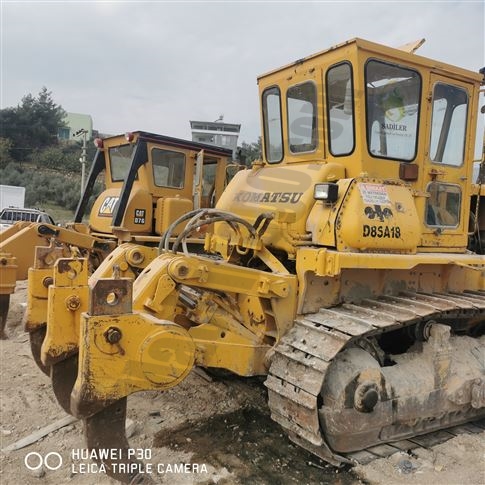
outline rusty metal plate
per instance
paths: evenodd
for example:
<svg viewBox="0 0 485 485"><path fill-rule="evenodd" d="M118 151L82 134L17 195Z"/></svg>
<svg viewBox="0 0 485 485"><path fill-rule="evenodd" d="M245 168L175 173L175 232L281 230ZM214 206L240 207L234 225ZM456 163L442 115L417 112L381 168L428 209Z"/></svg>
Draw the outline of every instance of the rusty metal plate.
<svg viewBox="0 0 485 485"><path fill-rule="evenodd" d="M120 278L116 279L97 279L90 291L90 298L88 312L91 315L116 315L130 313L132 312L132 280L128 278Z"/></svg>

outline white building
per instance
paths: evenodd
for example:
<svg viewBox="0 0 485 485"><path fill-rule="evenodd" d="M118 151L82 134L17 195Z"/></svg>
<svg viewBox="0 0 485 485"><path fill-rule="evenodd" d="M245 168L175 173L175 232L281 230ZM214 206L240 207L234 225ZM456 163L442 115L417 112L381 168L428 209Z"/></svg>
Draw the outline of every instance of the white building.
<svg viewBox="0 0 485 485"><path fill-rule="evenodd" d="M67 124L65 128L60 128L58 132L59 140L64 141L75 141L80 139L79 137L75 137L74 134L80 130L87 130L87 140L90 140L92 137L93 127L93 123L91 115L76 113L70 113L69 111L63 121Z"/></svg>
<svg viewBox="0 0 485 485"><path fill-rule="evenodd" d="M225 123L221 117L219 120L213 122L205 121L190 121L192 136L192 141L209 144L233 150L233 158L237 157L236 156L237 145L241 124Z"/></svg>

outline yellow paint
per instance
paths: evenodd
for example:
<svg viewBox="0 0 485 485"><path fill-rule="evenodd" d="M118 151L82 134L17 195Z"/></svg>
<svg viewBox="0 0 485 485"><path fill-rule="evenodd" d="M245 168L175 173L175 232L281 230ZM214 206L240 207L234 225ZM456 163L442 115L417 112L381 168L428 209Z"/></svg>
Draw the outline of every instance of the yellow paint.
<svg viewBox="0 0 485 485"><path fill-rule="evenodd" d="M255 236L245 227L218 222L207 230L204 247L221 258L158 251L134 244L122 246L111 254L91 277L89 298L95 296L97 280L116 287L117 278L134 278L133 301L123 302L122 312L108 302L95 315L71 310L65 304L73 298L85 299L84 284L57 284L49 290L48 346L56 352L75 344L77 324L80 364L72 401L78 405L101 403L142 390L167 389L182 381L194 365L222 368L245 376L265 374L273 346L290 330L298 312L305 313L366 297L409 291L441 292L485 289L485 257L467 250L471 196L484 197L483 188L471 185L471 178L477 106L481 75L398 50L356 39L259 77L260 97L269 88L277 87L281 93L282 147L284 155L279 163L269 163L265 156L249 170L238 172L218 201L217 209L233 213L253 225L262 213L271 223L258 225ZM416 117L417 143L410 147L403 141L402 153L414 153L413 159L384 158L383 138L405 114L404 104L380 107L385 119L375 125L385 133L379 137L379 148L368 146L366 87L366 65L375 60L414 71L420 84L416 106L406 107ZM452 164L432 161L430 142L432 137L433 91L441 83L460 89L469 100L463 164ZM326 81L329 69L344 62L352 68L354 147L348 154L331 154L332 127L327 119L329 100ZM173 188L167 199L160 202L162 187L151 193L153 175L146 166L139 170L128 213L139 204L154 210L156 233L168 227L164 209L176 215L191 208L193 180L186 177L183 188ZM285 95L308 81L316 88L317 102L314 114L316 145L314 151L295 151L287 120L292 108ZM111 202L103 204L107 197L116 197L122 182L108 182L106 191L95 205L92 222L102 232L110 229L100 221ZM155 243L149 226L137 229L127 220L120 229L126 239ZM325 182L338 185L338 197L332 202L314 200L314 186ZM408 96L406 85L402 93L384 92L382 103ZM426 214L430 206L447 223L437 227ZM67 319L69 330L60 330L58 323ZM197 152L186 153L195 164ZM107 142L107 147L120 142L114 139ZM438 190L453 185L451 192ZM222 193L217 181L216 194ZM399 128L405 134L408 126Z"/></svg>
<svg viewBox="0 0 485 485"><path fill-rule="evenodd" d="M100 315L92 317L85 312L81 317L81 340L83 344L79 350L79 366L78 375L73 392L74 400L81 401L116 399L137 391L148 389L162 390L172 387L185 378L192 368L195 356L195 347L191 337L183 328L171 322L158 319L147 314L132 313L113 317ZM107 342L106 335L109 329L117 329L121 335L120 341L114 344Z"/></svg>
<svg viewBox="0 0 485 485"><path fill-rule="evenodd" d="M87 310L89 294L88 281L88 259L60 259L55 263L53 275L54 281L48 290L47 311L48 324L41 350L41 360L46 365L51 365L78 351L79 343L79 323L81 313ZM60 270L62 264L64 270Z"/></svg>

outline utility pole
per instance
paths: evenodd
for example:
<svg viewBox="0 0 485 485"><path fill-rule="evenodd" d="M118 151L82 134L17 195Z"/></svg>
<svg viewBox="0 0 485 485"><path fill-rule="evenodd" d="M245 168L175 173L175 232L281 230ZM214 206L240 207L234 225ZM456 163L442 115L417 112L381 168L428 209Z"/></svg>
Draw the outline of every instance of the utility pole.
<svg viewBox="0 0 485 485"><path fill-rule="evenodd" d="M87 135L88 131L85 129L81 129L79 130L73 134L74 137L78 136L83 135L83 141L81 158L79 160L81 163L81 197L82 195L84 190L85 184L85 177L86 155L86 151Z"/></svg>

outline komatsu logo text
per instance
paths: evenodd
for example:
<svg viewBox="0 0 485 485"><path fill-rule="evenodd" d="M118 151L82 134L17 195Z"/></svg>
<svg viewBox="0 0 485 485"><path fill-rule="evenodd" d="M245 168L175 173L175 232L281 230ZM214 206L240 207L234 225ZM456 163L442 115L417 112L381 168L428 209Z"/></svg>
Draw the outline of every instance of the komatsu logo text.
<svg viewBox="0 0 485 485"><path fill-rule="evenodd" d="M265 193L258 192L240 191L234 196L234 201L238 202L277 203L286 203L295 204L299 202L304 192L263 192Z"/></svg>

